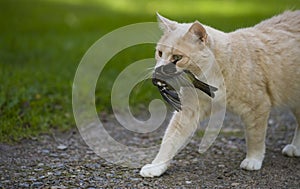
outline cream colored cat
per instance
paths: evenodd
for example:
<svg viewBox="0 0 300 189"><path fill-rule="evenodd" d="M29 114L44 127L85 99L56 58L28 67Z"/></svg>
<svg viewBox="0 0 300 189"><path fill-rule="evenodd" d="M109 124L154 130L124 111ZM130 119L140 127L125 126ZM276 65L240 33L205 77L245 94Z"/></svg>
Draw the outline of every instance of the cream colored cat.
<svg viewBox="0 0 300 189"><path fill-rule="evenodd" d="M269 114L272 107L281 106L290 107L298 123L292 143L285 146L281 153L291 157L300 157L300 151L300 26L300 11L288 11L262 22L253 27L238 30L230 33L226 33L201 24L197 21L187 24L181 24L158 15L159 24L164 33L157 45L156 51L157 67L168 63L179 57L176 67L178 71L188 69L201 80L207 79L209 84L218 88L215 99L226 100L226 108L240 116L245 124L245 134L247 146L247 154L240 167L247 170L260 170L263 161L265 150L265 138ZM139 173L144 177L150 177L159 176L165 172L171 160L184 145L196 129L199 123L210 115L211 107L211 99L203 93L199 91L199 105L195 102L190 102L191 89L181 88L181 98L189 105L173 115L165 134L158 154L151 164L145 165Z"/></svg>

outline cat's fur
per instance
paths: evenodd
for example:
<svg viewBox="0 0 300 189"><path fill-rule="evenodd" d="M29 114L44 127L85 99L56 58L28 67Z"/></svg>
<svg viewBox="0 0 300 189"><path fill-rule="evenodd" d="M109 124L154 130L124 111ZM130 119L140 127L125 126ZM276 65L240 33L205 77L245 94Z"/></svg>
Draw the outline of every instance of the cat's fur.
<svg viewBox="0 0 300 189"><path fill-rule="evenodd" d="M226 33L201 24L197 21L189 24L180 24L158 15L159 24L164 33L157 45L156 57L158 66L171 62L172 54L180 54L184 56L176 65L178 70L188 69L201 80L206 78L209 84L218 87L215 99L226 100L227 109L239 115L245 123L245 134L247 146L247 155L239 167L249 170L260 170L263 161L265 150L265 138L267 126L267 122L271 108L275 106L283 106L291 108L298 122L293 141L282 150L283 154L293 157L300 157L300 52L300 11L287 11L282 14L262 22L252 27L238 30L230 33ZM174 114L164 136L160 150L153 162L144 166L141 170L140 174L145 177L159 176L165 172L171 160L186 142L196 129L200 121L210 116L211 104L209 97L199 91L199 105L193 102L187 103L189 106ZM191 91L182 88L180 96L188 102Z"/></svg>

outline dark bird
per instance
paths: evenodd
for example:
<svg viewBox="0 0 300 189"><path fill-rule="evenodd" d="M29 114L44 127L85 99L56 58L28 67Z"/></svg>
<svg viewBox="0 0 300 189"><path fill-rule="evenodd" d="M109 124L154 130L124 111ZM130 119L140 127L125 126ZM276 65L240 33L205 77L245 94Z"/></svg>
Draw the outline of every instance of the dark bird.
<svg viewBox="0 0 300 189"><path fill-rule="evenodd" d="M181 109L181 102L179 96L177 92L181 86L192 86L202 91L212 98L215 96L214 92L217 91L217 88L209 85L197 79L190 71L186 70L182 72L177 72L176 67L176 65L172 63L171 63L164 65L157 68L155 70L152 77L152 81L155 86L158 87L160 93L164 100L172 106L176 111L180 111Z"/></svg>

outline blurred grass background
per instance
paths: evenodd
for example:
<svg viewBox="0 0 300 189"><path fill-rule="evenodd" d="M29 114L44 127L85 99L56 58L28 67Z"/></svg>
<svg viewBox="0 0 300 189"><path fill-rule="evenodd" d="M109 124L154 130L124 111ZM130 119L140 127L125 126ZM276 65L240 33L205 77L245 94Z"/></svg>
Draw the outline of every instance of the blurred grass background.
<svg viewBox="0 0 300 189"><path fill-rule="evenodd" d="M54 129L66 130L75 126L71 105L72 83L76 69L83 55L91 45L105 34L122 26L139 22L156 21L155 12L159 12L163 15L180 22L191 22L197 19L203 23L228 32L241 27L251 26L264 19L280 13L287 9L300 9L300 0L254 0L250 1L240 0L203 0L199 1L187 0L166 0L162 1L156 0L151 1L145 0L0 0L0 142L7 142L17 141L22 138L36 136L40 133L50 132ZM139 45L127 49L121 52L112 59L106 67L99 81L96 91L97 111L111 113L110 93L113 82L120 71L133 62L145 58L153 57L154 45ZM137 112L145 108L153 97L159 97L158 91L148 81L132 92L130 102Z"/></svg>

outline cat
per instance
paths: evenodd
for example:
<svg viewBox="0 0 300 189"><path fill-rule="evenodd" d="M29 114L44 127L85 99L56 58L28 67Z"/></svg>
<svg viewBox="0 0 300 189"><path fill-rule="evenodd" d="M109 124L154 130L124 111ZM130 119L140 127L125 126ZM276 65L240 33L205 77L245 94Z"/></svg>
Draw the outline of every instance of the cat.
<svg viewBox="0 0 300 189"><path fill-rule="evenodd" d="M287 145L283 148L282 153L291 157L300 157L300 56L300 11L288 11L261 22L253 27L246 28L227 33L202 24L198 21L191 23L178 23L157 14L159 26L163 31L163 35L157 44L155 55L157 61L156 67L172 62L176 59L176 71L189 70L200 80L207 78L209 84L218 88L215 99L226 99L226 109L240 116L245 125L245 135L247 151L245 159L241 162L240 167L247 170L257 170L261 169L265 151L265 139L269 114L272 107L290 107L298 123L292 143ZM180 91L181 97L188 102L189 106L174 114L165 133L158 153L153 162L142 167L140 175L144 177L161 176L167 169L171 160L181 148L185 145L196 129L199 123L210 115L211 107L210 97L199 91L199 103L195 103L189 96L192 91L183 87Z"/></svg>

